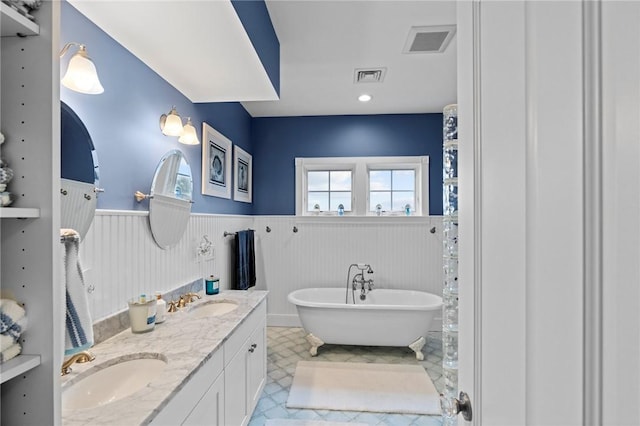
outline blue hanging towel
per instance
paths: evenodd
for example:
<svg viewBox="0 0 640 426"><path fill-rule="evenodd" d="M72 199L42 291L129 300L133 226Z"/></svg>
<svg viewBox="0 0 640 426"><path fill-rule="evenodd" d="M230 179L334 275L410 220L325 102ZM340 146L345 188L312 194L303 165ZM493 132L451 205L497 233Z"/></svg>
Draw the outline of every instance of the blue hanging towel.
<svg viewBox="0 0 640 426"><path fill-rule="evenodd" d="M256 281L255 268L254 230L246 230L237 232L235 238L236 253L235 260L236 277L235 282L235 289L240 290L246 290L251 287L255 286Z"/></svg>

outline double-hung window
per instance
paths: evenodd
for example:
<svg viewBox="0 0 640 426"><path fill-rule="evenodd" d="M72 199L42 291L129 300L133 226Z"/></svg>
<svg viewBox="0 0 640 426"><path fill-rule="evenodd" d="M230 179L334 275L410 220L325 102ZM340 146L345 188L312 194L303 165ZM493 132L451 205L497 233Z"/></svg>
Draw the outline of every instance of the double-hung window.
<svg viewBox="0 0 640 426"><path fill-rule="evenodd" d="M343 157L321 158L296 158L296 215L304 215L386 216L413 215L428 215L428 156L418 157Z"/></svg>

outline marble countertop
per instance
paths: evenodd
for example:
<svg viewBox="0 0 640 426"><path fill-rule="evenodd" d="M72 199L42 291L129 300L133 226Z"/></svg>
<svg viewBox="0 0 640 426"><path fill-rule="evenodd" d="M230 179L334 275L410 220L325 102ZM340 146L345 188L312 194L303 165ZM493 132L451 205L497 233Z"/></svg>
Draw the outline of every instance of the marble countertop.
<svg viewBox="0 0 640 426"><path fill-rule="evenodd" d="M219 349L229 336L266 297L268 291L241 291L227 290L212 296L203 295L201 299L174 313L167 313L166 321L156 325L153 331L141 334L135 334L128 329L95 346L90 351L97 357L93 362L81 364L73 364L71 373L61 378L63 393L68 386L77 382L98 369L103 368L122 360L140 358L140 354L148 354L147 357L158 357L167 360L167 365L161 375L144 388L127 397L100 407L87 409L67 410L62 405L62 420L64 425L80 425L149 424L168 402L211 357L215 351ZM189 315L189 310L212 300L220 301L227 300L238 303L238 308L221 316L198 318Z"/></svg>

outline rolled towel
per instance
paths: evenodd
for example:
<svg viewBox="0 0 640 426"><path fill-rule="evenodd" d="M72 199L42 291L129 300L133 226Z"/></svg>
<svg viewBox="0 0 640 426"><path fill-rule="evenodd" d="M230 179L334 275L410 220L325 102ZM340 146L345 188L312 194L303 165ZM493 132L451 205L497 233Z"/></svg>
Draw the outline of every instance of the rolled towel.
<svg viewBox="0 0 640 426"><path fill-rule="evenodd" d="M0 333L7 334L13 337L14 341L18 339L26 327L26 320L25 311L16 301L9 299L0 299Z"/></svg>
<svg viewBox="0 0 640 426"><path fill-rule="evenodd" d="M22 349L19 343L15 343L5 350L3 350L0 354L0 363L3 363L15 357L20 354Z"/></svg>
<svg viewBox="0 0 640 426"><path fill-rule="evenodd" d="M66 293L65 345L65 351L64 355L68 356L87 349L93 345L94 341L92 323L89 309L87 293L79 257L79 251L80 239L78 233L72 230L66 229L62 229L61 234L64 238L65 249L63 255L65 277Z"/></svg>

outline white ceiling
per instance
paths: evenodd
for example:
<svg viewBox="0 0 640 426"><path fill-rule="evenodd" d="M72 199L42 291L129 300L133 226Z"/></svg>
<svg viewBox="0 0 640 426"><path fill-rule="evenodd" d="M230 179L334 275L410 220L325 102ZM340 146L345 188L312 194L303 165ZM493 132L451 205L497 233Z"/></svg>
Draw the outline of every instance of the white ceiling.
<svg viewBox="0 0 640 426"><path fill-rule="evenodd" d="M456 36L444 53L402 54L411 27L449 25L456 23L456 1L401 0L267 0L267 5L281 48L280 96L279 100L258 57L229 0L119 0L115 1L69 0L72 5L144 62L193 102L241 101L252 117L441 112L444 105L456 102ZM386 66L386 76L383 83L354 84L354 69ZM367 103L358 102L357 96L365 92L371 94L374 99Z"/></svg>
<svg viewBox="0 0 640 426"><path fill-rule="evenodd" d="M193 102L214 102L277 99L277 95L251 42L242 24L229 0L68 0L72 5L99 27L141 60Z"/></svg>
<svg viewBox="0 0 640 426"><path fill-rule="evenodd" d="M242 102L252 116L282 116L441 112L445 105L456 102L456 36L444 53L402 54L411 26L435 26L456 24L456 1L401 1L393 0L379 1L267 0L267 6L281 47L281 81L280 100L267 102ZM354 69L370 67L387 67L384 83L370 83L354 84ZM366 92L374 97L369 103L362 103L357 100L358 95Z"/></svg>

